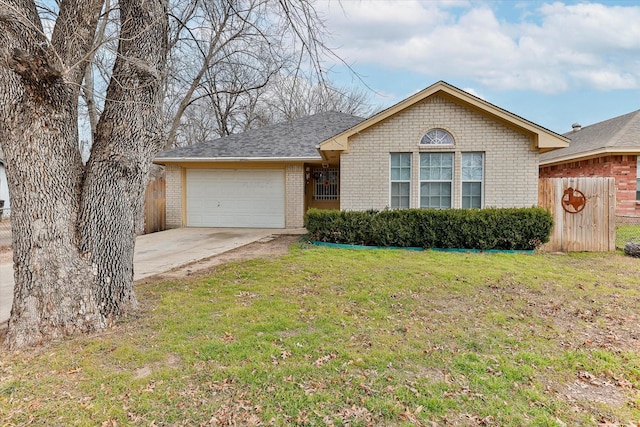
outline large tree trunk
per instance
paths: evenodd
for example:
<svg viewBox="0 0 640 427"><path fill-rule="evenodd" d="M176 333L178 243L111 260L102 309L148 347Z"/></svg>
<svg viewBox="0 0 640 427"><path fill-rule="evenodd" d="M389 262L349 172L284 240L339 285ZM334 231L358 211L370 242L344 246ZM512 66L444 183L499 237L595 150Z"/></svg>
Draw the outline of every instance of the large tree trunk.
<svg viewBox="0 0 640 427"><path fill-rule="evenodd" d="M10 348L17 348L74 333L100 329L105 325L91 286L92 269L87 257L78 250L77 226L80 187L82 182L83 168L78 149L77 120L77 86L84 71L81 57L93 40L92 29L99 13L92 2L69 4L60 11L60 26L54 32L52 40L65 40L62 47L56 50L46 40L33 2L11 1L0 15L0 137L7 161L7 173L11 200L15 278L14 300L5 344ZM77 36L68 41L67 36L76 31L84 33L85 37Z"/></svg>
<svg viewBox="0 0 640 427"><path fill-rule="evenodd" d="M20 102L16 104L15 116L21 122L5 121L10 140L20 142L4 145L8 163L7 173L12 176L11 196L15 281L14 299L6 341L9 348L17 348L81 331L94 331L104 326L90 284L92 273L88 259L78 251L76 227L78 207L78 193L82 169L77 147L71 146L70 141L74 141L76 117L73 104L63 87L54 84L45 91L25 87Z"/></svg>
<svg viewBox="0 0 640 427"><path fill-rule="evenodd" d="M108 318L126 313L137 305L133 289L133 255L136 235L143 229L142 219L144 196L150 163L163 145L161 118L162 93L167 46L166 0L143 1L120 0L121 33L117 58L108 91L104 110L98 123L82 193L80 231L82 251L89 253L97 272L94 290L98 298L102 314Z"/></svg>
<svg viewBox="0 0 640 427"><path fill-rule="evenodd" d="M105 327L105 317L121 314L136 305L132 285L133 246L142 210L144 188L150 162L162 145L159 129L163 68L166 52L166 0L120 0L121 39L103 115L99 121L91 160L86 167L82 164L78 145L77 112L79 91L91 51L102 0L63 0L50 43L45 36L32 0L4 0L0 12L0 143L5 152L12 211L15 275L14 299L5 346L13 349L80 332L96 331Z"/></svg>

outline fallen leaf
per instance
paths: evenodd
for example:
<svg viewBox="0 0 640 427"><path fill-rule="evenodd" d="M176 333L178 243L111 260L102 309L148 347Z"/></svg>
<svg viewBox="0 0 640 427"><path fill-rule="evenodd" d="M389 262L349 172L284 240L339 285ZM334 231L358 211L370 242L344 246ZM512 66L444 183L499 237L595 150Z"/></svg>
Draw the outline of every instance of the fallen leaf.
<svg viewBox="0 0 640 427"><path fill-rule="evenodd" d="M337 354L333 353L330 353L315 360L314 365L318 367L323 365L329 361L337 358Z"/></svg>

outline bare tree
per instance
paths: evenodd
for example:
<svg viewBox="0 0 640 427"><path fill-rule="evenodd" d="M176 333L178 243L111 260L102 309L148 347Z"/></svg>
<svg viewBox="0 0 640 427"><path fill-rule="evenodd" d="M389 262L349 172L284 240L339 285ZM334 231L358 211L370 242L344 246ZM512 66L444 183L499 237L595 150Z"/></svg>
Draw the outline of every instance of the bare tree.
<svg viewBox="0 0 640 427"><path fill-rule="evenodd" d="M84 80L81 89L81 96L86 108L90 131L90 135L91 141L86 140L85 144L90 148L93 137L96 133L97 126L100 115L99 107L96 98L96 93L94 73L94 69L93 64L99 63L95 61L96 50L95 49L88 53L91 55L87 58L88 64L85 69ZM104 45L106 41L106 32L109 21L109 17L112 11L110 0L106 0L103 8L104 12L99 20L96 33L94 37L94 46L98 47Z"/></svg>
<svg viewBox="0 0 640 427"><path fill-rule="evenodd" d="M223 134L232 123L226 120L229 114L228 108L236 103L226 102L229 98L236 100L253 90L264 86L287 60L282 58L285 48L278 40L284 33L291 32L289 20L279 20L288 13L284 7L288 3L263 0L223 0L215 2L204 0L192 0L188 2L177 2L173 9L175 21L171 38L173 47L170 58L168 86L167 111L168 133L166 147L176 146L186 110L195 105L202 106L205 98L217 107L215 114ZM304 8L311 8L311 4L305 0L296 2Z"/></svg>
<svg viewBox="0 0 640 427"><path fill-rule="evenodd" d="M289 120L326 111L336 111L368 118L379 109L369 101L369 93L363 89L354 89L337 87L327 82L311 82L305 78L295 77L283 77L276 80L270 89L270 93L264 96L265 107L272 113L272 121Z"/></svg>
<svg viewBox="0 0 640 427"><path fill-rule="evenodd" d="M310 0L287 1L251 0L224 0L216 2L192 0L188 2L177 2L172 8L174 19L170 38L173 48L170 53L166 112L168 135L165 148L200 142L195 136L211 137L207 132L194 132L194 127L202 130L215 123L215 135L224 136L278 121L321 111L334 110L366 115L374 109L369 105L367 92L335 87L328 82L322 66L323 58L333 53L322 43L326 31ZM200 117L201 123L194 123Z"/></svg>
<svg viewBox="0 0 640 427"><path fill-rule="evenodd" d="M338 111L367 118L379 110L370 102L370 93L363 89L338 88L327 83L312 83L301 78L274 76L264 85L247 88L247 82L253 81L245 75L248 68L237 64L236 69L229 67L207 78L204 83L211 85L207 90L207 96L194 100L184 112L178 126L174 146L180 146L194 144L282 121L289 120L326 111ZM227 90L228 87L241 88L237 90Z"/></svg>
<svg viewBox="0 0 640 427"><path fill-rule="evenodd" d="M255 122L261 107L257 95L285 64L295 70L307 69L323 82L319 58L328 51L321 41L322 26L310 0L190 0L174 15L173 30L169 38L168 0L61 0L57 2L26 0L0 0L0 148L4 149L12 208L15 283L13 304L4 346L13 349L76 333L102 330L111 320L137 307L133 286L133 259L135 238L142 226L143 196L150 164L156 153L166 145L167 119L170 140L189 107L223 93L232 95L224 112L233 110L236 124L228 124L225 132ZM80 153L78 123L80 98L86 106L93 140L88 160L84 163ZM162 111L166 91L183 93L165 115ZM199 56L177 55L188 48L198 50ZM253 66L254 74L240 73L247 64ZM265 57L280 59L264 64ZM222 108L216 119L223 120ZM56 5L50 10L43 6Z"/></svg>
<svg viewBox="0 0 640 427"><path fill-rule="evenodd" d="M19 348L61 336L104 328L109 318L136 306L132 288L133 249L147 171L153 157L163 144L160 114L167 43L167 8L164 0L146 1L120 0L118 11L120 23L118 49L102 113L97 123L90 161L84 166L78 146L78 103L81 85L94 50L97 25L103 5L103 0L61 0L50 39L46 33L34 1L0 0L0 142L7 158L7 173L11 197L15 278L14 300L5 345L9 348Z"/></svg>

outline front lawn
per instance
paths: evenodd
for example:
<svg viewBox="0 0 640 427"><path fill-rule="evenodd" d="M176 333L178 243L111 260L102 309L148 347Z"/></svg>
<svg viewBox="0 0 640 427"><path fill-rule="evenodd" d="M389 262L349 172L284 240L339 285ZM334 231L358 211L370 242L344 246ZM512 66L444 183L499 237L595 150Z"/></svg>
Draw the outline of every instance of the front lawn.
<svg viewBox="0 0 640 427"><path fill-rule="evenodd" d="M381 250L365 251L296 246L285 257L222 265L209 275L175 282L151 282L137 287L142 309L138 317L121 322L102 335L67 340L33 351L0 354L0 425L95 426L227 425L460 426L490 425L511 426L636 425L640 420L640 314L640 260L618 254L527 255L420 252Z"/></svg>
<svg viewBox="0 0 640 427"><path fill-rule="evenodd" d="M622 250L628 242L640 242L640 224L618 224L616 227L616 246Z"/></svg>

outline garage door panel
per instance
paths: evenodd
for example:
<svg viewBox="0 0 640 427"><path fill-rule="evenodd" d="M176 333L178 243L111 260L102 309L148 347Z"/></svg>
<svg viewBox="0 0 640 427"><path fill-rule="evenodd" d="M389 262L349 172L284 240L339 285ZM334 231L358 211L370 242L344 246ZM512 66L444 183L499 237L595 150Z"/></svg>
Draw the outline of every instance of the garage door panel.
<svg viewBox="0 0 640 427"><path fill-rule="evenodd" d="M187 170L187 226L217 227L242 227L281 228L285 227L284 218L285 199L284 182L284 170L212 170Z"/></svg>

